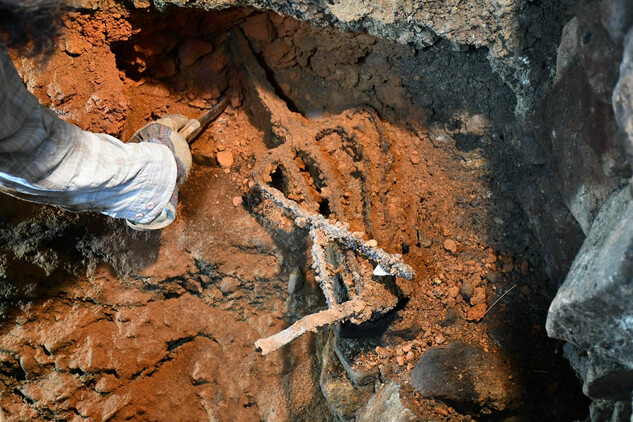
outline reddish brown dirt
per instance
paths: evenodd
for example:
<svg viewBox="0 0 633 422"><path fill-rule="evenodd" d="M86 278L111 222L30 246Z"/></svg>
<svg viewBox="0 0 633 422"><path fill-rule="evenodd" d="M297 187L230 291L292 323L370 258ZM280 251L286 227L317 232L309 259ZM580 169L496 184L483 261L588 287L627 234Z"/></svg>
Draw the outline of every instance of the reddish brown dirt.
<svg viewBox="0 0 633 422"><path fill-rule="evenodd" d="M181 13L155 21L117 8L69 16L59 50L44 70L18 59L28 86L62 117L89 130L107 132L125 139L146 122L169 112L197 117L224 92L232 98L230 107L193 145L194 168L180 195L179 219L160 233L137 234L118 223L93 215L77 217L25 205L9 199L3 227L54 221L66 227L51 235L52 242L75 242L61 259L72 261L71 272L53 270L50 277L25 264L36 260L16 254L7 265L7 284L32 275L40 284L0 324L0 404L9 420L331 420L318 383L325 334L308 334L282 350L262 358L253 347L256 339L278 332L300 316L323 308L322 298L310 272L307 234L288 223L277 228L264 215L275 210L250 190L254 167L267 156L271 141L253 116L254 99L242 90L245 75L232 69L224 29L253 12L242 9L221 14ZM420 397L410 385L410 371L427 349L461 339L481 346L489 354L512 352L506 367L496 368L520 394L521 416L537 414L553 421L573 418L564 402L570 393L560 391L561 363L542 331L544 313L551 290L542 269L537 247L515 202L498 191L497 164L484 148L462 150L450 132L425 126L422 120L385 120L369 108L348 108L340 113L325 116L342 129L314 141L319 161L312 166L328 166L341 198L331 215L374 238L387 252L402 253L417 275L409 296L385 333L371 338L371 350L358 355L355 366L379 369L382 381L393 379L404 385L404 401L424 420L471 420L448 405ZM306 41L315 29L288 19L259 14L244 29L259 54L299 73L304 51L315 47ZM306 283L298 295L287 294L287 279L295 267L306 273ZM385 78L386 91L398 97L373 106L378 109L393 100L400 107L403 93L388 89L396 78ZM348 37L363 48L377 42L362 34ZM362 160L354 161L350 148L362 151ZM291 91L291 77L281 82Z"/></svg>

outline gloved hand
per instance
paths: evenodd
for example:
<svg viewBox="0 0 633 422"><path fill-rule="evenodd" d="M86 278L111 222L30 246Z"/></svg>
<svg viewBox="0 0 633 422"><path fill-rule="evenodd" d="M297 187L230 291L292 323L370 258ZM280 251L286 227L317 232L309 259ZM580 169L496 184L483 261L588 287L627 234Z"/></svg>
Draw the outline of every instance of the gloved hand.
<svg viewBox="0 0 633 422"><path fill-rule="evenodd" d="M189 120L186 116L178 114L173 114L161 118L153 122L148 124L136 132L132 137L129 142L150 142L165 145L173 152L177 167L177 175L176 184L172 196L164 210L152 221L144 224L127 221L128 225L134 229L139 230L149 230L160 229L170 224L176 218L176 207L178 200L178 190L187 178L192 165L192 159L188 143L178 132Z"/></svg>

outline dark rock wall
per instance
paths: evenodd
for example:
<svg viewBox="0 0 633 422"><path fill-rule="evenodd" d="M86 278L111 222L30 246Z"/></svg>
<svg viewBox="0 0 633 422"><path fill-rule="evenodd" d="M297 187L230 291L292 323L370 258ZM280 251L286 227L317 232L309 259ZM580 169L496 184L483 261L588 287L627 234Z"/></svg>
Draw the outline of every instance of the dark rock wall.
<svg viewBox="0 0 633 422"><path fill-rule="evenodd" d="M573 85L584 79L585 90L579 93L576 107L570 105L569 111L586 118L571 131L566 131L569 141L562 143L568 148L589 147L594 154L585 154L581 165L594 170L582 172L568 170L568 189L563 191L563 195L576 191L570 206L588 235L550 309L547 326L549 335L569 341L566 353L584 383L583 390L592 399L591 420L629 420L631 414L633 333L631 327L633 288L630 283L633 278L633 244L632 204L630 186L621 177L630 175L632 110L633 90L631 86L633 50L633 8L629 2L605 1L587 7L566 25L559 52L557 78L562 82L565 78ZM558 78L558 71L566 75ZM565 72L571 66L575 71Z"/></svg>

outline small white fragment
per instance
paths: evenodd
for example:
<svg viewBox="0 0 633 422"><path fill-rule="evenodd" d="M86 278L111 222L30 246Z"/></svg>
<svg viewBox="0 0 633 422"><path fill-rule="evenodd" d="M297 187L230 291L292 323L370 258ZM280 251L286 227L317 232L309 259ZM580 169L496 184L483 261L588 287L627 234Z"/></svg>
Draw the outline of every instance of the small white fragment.
<svg viewBox="0 0 633 422"><path fill-rule="evenodd" d="M374 270L373 273L373 275L380 276L388 276L393 275L385 270L381 265L377 265Z"/></svg>

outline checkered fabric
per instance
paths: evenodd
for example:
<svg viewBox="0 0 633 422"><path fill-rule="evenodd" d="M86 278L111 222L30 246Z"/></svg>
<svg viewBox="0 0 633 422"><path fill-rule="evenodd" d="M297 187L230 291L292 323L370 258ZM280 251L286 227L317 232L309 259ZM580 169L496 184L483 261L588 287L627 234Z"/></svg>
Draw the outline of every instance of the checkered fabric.
<svg viewBox="0 0 633 422"><path fill-rule="evenodd" d="M177 165L171 150L164 144L149 142L127 144L109 135L87 132L58 118L53 111L41 106L36 98L24 86L4 46L0 42L0 191L30 201L54 205L73 211L93 210L117 218L123 218L135 223L148 223L157 217L165 208L175 189L177 174Z"/></svg>

